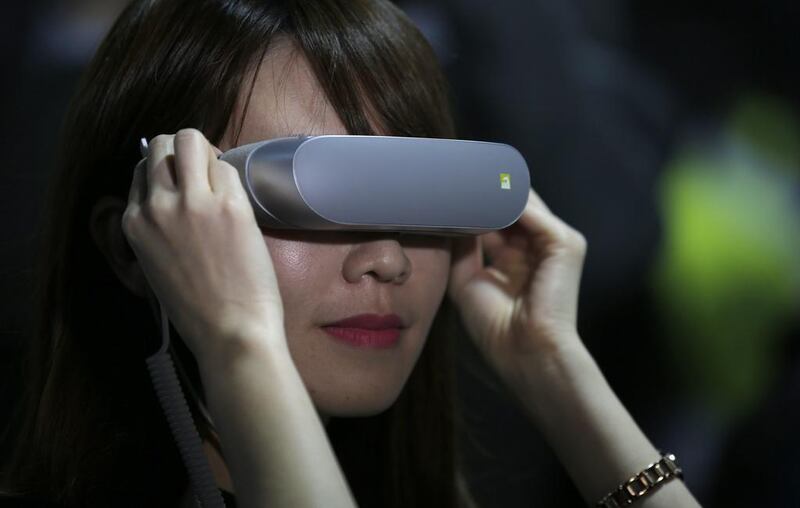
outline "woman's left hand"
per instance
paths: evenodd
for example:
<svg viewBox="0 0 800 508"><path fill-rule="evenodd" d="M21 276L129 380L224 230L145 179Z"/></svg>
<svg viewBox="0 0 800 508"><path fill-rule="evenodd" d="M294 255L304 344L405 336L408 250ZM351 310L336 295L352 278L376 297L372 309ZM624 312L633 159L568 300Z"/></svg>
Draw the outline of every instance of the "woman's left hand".
<svg viewBox="0 0 800 508"><path fill-rule="evenodd" d="M581 342L577 333L577 304L580 280L586 249L586 241L582 234L569 226L551 212L538 195L531 188L525 209L518 221L505 229L470 238L454 240L448 295L458 309L465 327L488 362L507 381L514 381L532 361L562 352ZM484 267L483 252L489 256L489 264Z"/></svg>

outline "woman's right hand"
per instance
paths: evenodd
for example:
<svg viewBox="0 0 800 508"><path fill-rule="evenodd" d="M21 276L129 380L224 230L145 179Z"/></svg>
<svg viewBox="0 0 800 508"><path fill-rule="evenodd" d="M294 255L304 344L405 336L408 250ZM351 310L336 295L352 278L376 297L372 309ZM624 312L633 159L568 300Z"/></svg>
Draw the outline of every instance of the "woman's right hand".
<svg viewBox="0 0 800 508"><path fill-rule="evenodd" d="M271 257L236 169L228 163L217 159L218 150L197 129L183 129L172 135L159 135L149 142L149 155L136 166L127 206L122 219L122 229L135 254L150 285L182 338L198 360L220 352L225 342L257 338L264 341L277 340L285 346L283 331L283 306Z"/></svg>

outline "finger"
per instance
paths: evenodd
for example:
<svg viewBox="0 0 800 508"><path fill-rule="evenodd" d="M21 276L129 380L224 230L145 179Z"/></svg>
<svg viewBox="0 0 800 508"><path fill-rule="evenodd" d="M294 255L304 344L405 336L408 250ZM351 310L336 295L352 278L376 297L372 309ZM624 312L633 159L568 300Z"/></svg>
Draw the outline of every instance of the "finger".
<svg viewBox="0 0 800 508"><path fill-rule="evenodd" d="M516 224L500 230L481 235L480 237L483 249L486 255L491 258L497 257L498 253L508 249L525 251L529 246L528 233L524 228Z"/></svg>
<svg viewBox="0 0 800 508"><path fill-rule="evenodd" d="M241 190L234 187L236 182L231 179L229 172L233 169L234 174L236 171L232 166L228 168L220 167L218 159L224 152L210 142L208 144L211 150L209 154L209 179L211 187L215 193L220 193L236 192ZM228 164L223 162L223 164Z"/></svg>
<svg viewBox="0 0 800 508"><path fill-rule="evenodd" d="M528 200L526 206L538 209L542 209L548 213L552 213L541 197L530 187L529 190Z"/></svg>
<svg viewBox="0 0 800 508"><path fill-rule="evenodd" d="M175 151L175 166L179 189L188 195L192 195L201 192L208 192L212 191L209 172L209 158L215 158L208 142L203 134L198 129L181 129L176 133L174 141Z"/></svg>
<svg viewBox="0 0 800 508"><path fill-rule="evenodd" d="M517 221L502 234L512 237L522 232L524 236L535 238L534 245L544 243L560 242L573 231L571 227L551 212L541 198L531 189L528 201L523 212Z"/></svg>
<svg viewBox="0 0 800 508"><path fill-rule="evenodd" d="M219 148L212 144L210 144L214 154L215 158L218 159L224 153ZM216 166L215 167L216 162L211 159L210 164L212 167L210 170L210 175L212 175L215 170ZM212 182L212 188L217 189L216 181L213 176L210 176L209 180ZM226 184L222 181L222 185ZM225 189L228 190L230 189Z"/></svg>
<svg viewBox="0 0 800 508"><path fill-rule="evenodd" d="M146 199L147 185L145 174L146 168L146 159L141 159L135 167L133 171L132 181L129 193L128 200L129 205L140 205Z"/></svg>
<svg viewBox="0 0 800 508"><path fill-rule="evenodd" d="M510 226L498 231L498 235L502 238L504 246L521 250L527 250L536 239L536 235L531 235L527 228L521 223L518 221Z"/></svg>
<svg viewBox="0 0 800 508"><path fill-rule="evenodd" d="M237 169L230 164L224 161L212 160L209 172L213 185L215 194L228 194L237 195L244 198L247 197Z"/></svg>
<svg viewBox="0 0 800 508"><path fill-rule="evenodd" d="M147 166L146 174L147 182L147 194L149 198L153 198L154 194L167 191L176 191L177 189L174 165L174 135L159 135L150 141L148 149Z"/></svg>
<svg viewBox="0 0 800 508"><path fill-rule="evenodd" d="M502 248L505 244L505 240L501 234L497 231L493 231L479 236L482 248L484 254L490 258L494 258L500 248Z"/></svg>
<svg viewBox="0 0 800 508"><path fill-rule="evenodd" d="M500 232L491 232L480 237L483 249L488 259L487 265L505 272L515 272L527 266L530 253L528 251L528 242L522 236L518 235L511 237ZM507 230L500 230L504 232Z"/></svg>

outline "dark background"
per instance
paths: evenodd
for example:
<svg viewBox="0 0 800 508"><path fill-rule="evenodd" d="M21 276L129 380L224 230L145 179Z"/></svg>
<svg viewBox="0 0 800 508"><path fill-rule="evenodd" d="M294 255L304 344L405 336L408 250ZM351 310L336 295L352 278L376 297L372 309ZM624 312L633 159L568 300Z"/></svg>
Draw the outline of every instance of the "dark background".
<svg viewBox="0 0 800 508"><path fill-rule="evenodd" d="M451 82L460 138L508 142L520 150L530 164L532 185L553 211L587 237L589 246L581 290L579 331L615 391L656 447L676 453L690 489L704 506L753 506L798 507L800 392L800 139L799 94L800 7L795 1L660 2L552 0L444 0L427 2L399 2L432 42ZM0 422L4 421L20 388L12 371L28 332L32 251L58 129L79 75L123 3L106 0L45 1L8 3L0 20L0 42L4 51L0 130L4 161L0 178ZM459 379L468 434L462 436L470 482L481 507L582 507L582 500L549 448L466 341L461 341Z"/></svg>

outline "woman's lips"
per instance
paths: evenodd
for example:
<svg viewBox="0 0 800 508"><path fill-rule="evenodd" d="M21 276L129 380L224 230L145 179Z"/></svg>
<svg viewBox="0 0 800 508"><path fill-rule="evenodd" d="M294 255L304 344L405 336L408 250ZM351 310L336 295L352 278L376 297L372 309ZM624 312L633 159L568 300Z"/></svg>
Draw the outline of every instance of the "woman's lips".
<svg viewBox="0 0 800 508"><path fill-rule="evenodd" d="M350 328L371 329L369 330L392 328L403 328L404 324L401 318L395 314L390 314L383 316L376 314L361 314L349 317L333 323L329 323L324 326L333 326Z"/></svg>
<svg viewBox="0 0 800 508"><path fill-rule="evenodd" d="M321 327L330 335L339 340L355 346L362 347L384 348L391 347L397 343L404 324L401 318L394 314L383 316L375 314L360 314Z"/></svg>
<svg viewBox="0 0 800 508"><path fill-rule="evenodd" d="M391 347L398 342L401 330L397 328L390 328L373 330L367 329L339 327L333 326L326 326L322 329L336 339L354 346L360 347L387 348Z"/></svg>

